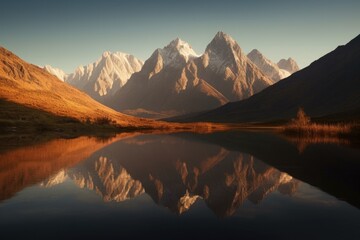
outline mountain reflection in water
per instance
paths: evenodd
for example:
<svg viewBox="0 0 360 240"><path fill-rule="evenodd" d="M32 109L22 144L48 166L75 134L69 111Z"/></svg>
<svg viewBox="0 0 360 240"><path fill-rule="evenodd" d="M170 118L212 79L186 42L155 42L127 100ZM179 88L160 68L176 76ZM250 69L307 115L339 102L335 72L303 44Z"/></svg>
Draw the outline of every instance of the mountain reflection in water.
<svg viewBox="0 0 360 240"><path fill-rule="evenodd" d="M162 205L179 214L186 212L198 198L204 199L208 207L219 216L231 216L247 198L254 203L258 203L268 194L279 189L282 193L290 195L295 191L299 182L287 174L279 171L247 154L229 151L221 147L198 142L187 141L173 136L156 136L144 135L114 143L68 171L62 171L58 174L43 182L43 186L50 186L61 183L67 177L73 180L79 187L93 190L102 195L105 201L113 200L121 201L135 197L145 192L158 204Z"/></svg>
<svg viewBox="0 0 360 240"><path fill-rule="evenodd" d="M208 134L182 133L158 134L124 133L108 139L99 139L92 137L83 137L72 139L59 139L32 146L19 147L0 154L0 200L0 213L12 209L5 206L25 194L33 196L32 191L49 191L63 185L67 187L70 181L78 189L76 195L85 196L91 192L102 198L103 204L110 203L121 205L127 202L139 202L148 197L161 208L170 210L174 216L198 211L199 206L203 206L221 219L230 219L248 208L250 203L263 210L262 203L268 198L276 198L288 196L288 201L294 196L298 197L303 195L304 188L316 192L320 191L303 183L304 181L320 189L357 207L359 206L359 183L357 173L360 156L359 149L353 147L348 143L337 142L323 143L307 141L306 146L299 149L298 141L290 140L269 133L251 132L219 132ZM331 200L317 199L326 203L338 201L329 196ZM4 225L5 218L0 217L0 226ZM351 206L355 211L359 210Z"/></svg>

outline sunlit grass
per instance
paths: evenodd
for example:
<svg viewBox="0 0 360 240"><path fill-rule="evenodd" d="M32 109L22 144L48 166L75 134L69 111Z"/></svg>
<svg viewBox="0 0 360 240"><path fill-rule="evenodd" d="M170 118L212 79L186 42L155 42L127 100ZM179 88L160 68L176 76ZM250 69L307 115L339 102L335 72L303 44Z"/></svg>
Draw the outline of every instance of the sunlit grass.
<svg viewBox="0 0 360 240"><path fill-rule="evenodd" d="M343 123L332 124L318 123L312 123L309 118L305 113L302 108L300 108L295 119L294 119L288 124L283 129L286 134L307 137L319 138L320 137L331 137L345 135L350 133L352 129L352 125Z"/></svg>

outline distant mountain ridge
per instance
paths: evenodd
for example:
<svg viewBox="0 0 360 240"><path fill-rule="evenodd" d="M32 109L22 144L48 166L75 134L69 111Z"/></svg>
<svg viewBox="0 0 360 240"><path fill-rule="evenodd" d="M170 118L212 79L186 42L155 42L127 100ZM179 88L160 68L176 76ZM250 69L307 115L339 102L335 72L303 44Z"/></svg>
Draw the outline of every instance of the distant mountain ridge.
<svg viewBox="0 0 360 240"><path fill-rule="evenodd" d="M67 83L85 92L99 102L104 103L106 98L107 97L111 96L123 86L134 72L140 71L141 67L143 66L143 62L132 55L120 52L116 52L112 53L108 51L103 53L101 57L95 62L84 66L80 66L75 69L74 73L67 74L60 69L51 67L47 64L44 68L45 70Z"/></svg>
<svg viewBox="0 0 360 240"><path fill-rule="evenodd" d="M129 80L110 100L107 105L120 111L130 112L136 115L136 111L146 112L156 112L176 114L193 112L206 110L220 106L230 101L234 101L247 98L271 85L274 81L264 74L243 52L235 40L228 35L222 32L218 32L207 47L204 53L200 56L195 53L189 44L179 39L176 39L162 49L157 49L145 63L141 71L133 74Z"/></svg>
<svg viewBox="0 0 360 240"><path fill-rule="evenodd" d="M65 74L62 70L46 65L44 69L66 82L85 92L96 100L116 110L132 115L143 117L157 118L208 110L221 106L229 102L245 99L260 91L292 73L298 69L296 62L291 59L279 61L285 69L292 69L290 72L281 68L256 50L246 55L235 40L226 33L218 32L211 41L202 55L198 55L188 43L178 38L172 41L166 47L156 49L145 64L131 55L118 52L114 53L105 52L102 57L95 62L86 66L80 66L71 74Z"/></svg>
<svg viewBox="0 0 360 240"><path fill-rule="evenodd" d="M275 64L270 60L265 57L261 52L256 49L254 49L247 55L250 60L266 75L271 78L274 82L274 83L279 81L280 80L289 76L293 73L299 70L299 68L296 62L290 58L288 60L282 59L279 62L279 64Z"/></svg>
<svg viewBox="0 0 360 240"><path fill-rule="evenodd" d="M306 113L313 117L320 117L330 115L336 115L338 119L341 119L341 114L360 112L360 34L345 45L337 47L336 49L320 58L312 63L307 67L253 96L245 100L237 102L229 103L221 107L195 116L174 118L173 121L203 121L226 122L258 122L271 121L281 119L289 119L294 117L299 107L303 107ZM289 61L291 66L291 59Z"/></svg>

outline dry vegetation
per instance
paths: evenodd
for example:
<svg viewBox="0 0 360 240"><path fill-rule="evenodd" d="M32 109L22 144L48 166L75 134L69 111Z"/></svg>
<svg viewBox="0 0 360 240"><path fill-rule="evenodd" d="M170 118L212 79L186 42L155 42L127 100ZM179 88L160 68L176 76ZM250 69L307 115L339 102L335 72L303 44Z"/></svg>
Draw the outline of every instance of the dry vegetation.
<svg viewBox="0 0 360 240"><path fill-rule="evenodd" d="M326 137L343 136L348 134L351 132L352 128L351 124L337 123L339 124L326 124L312 123L309 117L307 116L302 108L300 108L297 113L297 117L293 119L289 124L284 127L284 133L291 135L295 135L301 137Z"/></svg>

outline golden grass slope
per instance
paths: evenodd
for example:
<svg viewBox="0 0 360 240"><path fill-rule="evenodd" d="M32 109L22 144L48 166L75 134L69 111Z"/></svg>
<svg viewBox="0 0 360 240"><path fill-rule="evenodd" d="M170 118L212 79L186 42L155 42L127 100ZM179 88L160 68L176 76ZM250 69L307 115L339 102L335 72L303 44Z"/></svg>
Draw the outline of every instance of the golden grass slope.
<svg viewBox="0 0 360 240"><path fill-rule="evenodd" d="M97 102L84 93L65 83L38 67L28 63L4 48L0 46L0 99L2 99L36 109L40 109L55 115L59 116L75 118L84 121L88 118L93 119L106 117L111 119L121 126L128 127L139 127L159 125L164 124L149 120L132 117L115 111Z"/></svg>

